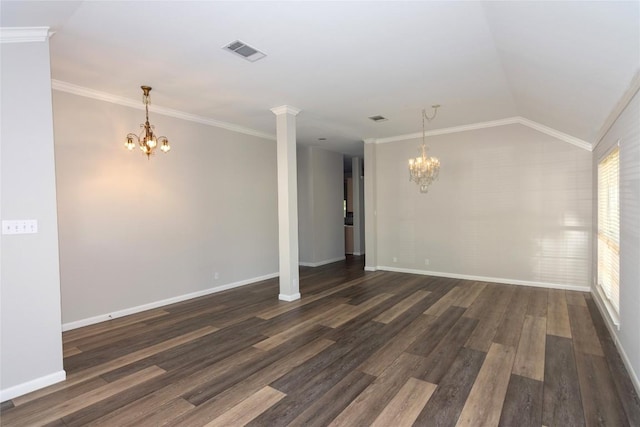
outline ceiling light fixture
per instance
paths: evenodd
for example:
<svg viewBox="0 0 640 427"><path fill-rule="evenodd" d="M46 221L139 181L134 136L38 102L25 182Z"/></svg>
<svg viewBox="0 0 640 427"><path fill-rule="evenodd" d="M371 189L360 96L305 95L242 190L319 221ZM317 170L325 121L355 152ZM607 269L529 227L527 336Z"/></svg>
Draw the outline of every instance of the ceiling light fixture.
<svg viewBox="0 0 640 427"><path fill-rule="evenodd" d="M130 132L126 138L125 147L131 151L134 149L137 144L143 152L149 158L152 153L153 155L159 142L161 151L167 153L170 149L168 138L164 136L157 137L154 133L155 127L149 123L149 111L148 107L150 103L150 98L149 93L152 88L148 86L141 86L143 93L143 102L145 106L146 118L145 123L140 125L142 130L139 136Z"/></svg>
<svg viewBox="0 0 640 427"><path fill-rule="evenodd" d="M432 107L434 110L433 115L429 117L426 113L425 109L422 110L422 143L418 150L420 154L418 157L409 159L409 179L419 185L421 193L427 193L430 184L438 178L440 167L440 161L434 157L428 157L427 153L425 127L425 118L429 123L436 117L438 109L441 105L433 105Z"/></svg>

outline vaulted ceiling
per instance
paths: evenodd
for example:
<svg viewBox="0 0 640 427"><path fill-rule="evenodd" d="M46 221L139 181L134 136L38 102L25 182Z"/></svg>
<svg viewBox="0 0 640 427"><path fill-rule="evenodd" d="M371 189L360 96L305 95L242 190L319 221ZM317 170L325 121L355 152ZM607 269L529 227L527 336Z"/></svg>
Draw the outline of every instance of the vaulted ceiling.
<svg viewBox="0 0 640 427"><path fill-rule="evenodd" d="M51 40L52 79L139 101L141 84L153 85L152 102L157 105L275 135L275 117L269 108L287 104L303 110L298 117L298 141L354 155L361 153L364 138L385 138L421 131L420 110L437 103L443 105L431 129L452 127L519 116L593 144L605 120L640 69L640 2L553 2L355 1L351 2L145 1L1 1L1 27L49 26L55 33ZM267 57L251 63L221 48L238 39L266 53ZM367 117L380 114L389 120L376 124Z"/></svg>

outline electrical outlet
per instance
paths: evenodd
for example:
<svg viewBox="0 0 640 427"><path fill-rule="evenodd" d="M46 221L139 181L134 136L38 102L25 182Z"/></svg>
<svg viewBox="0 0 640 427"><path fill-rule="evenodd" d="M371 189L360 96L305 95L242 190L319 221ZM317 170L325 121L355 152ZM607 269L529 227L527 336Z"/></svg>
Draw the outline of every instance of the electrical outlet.
<svg viewBox="0 0 640 427"><path fill-rule="evenodd" d="M214 280L218 280L219 278L219 274L220 273L216 272L214 274Z"/></svg>
<svg viewBox="0 0 640 427"><path fill-rule="evenodd" d="M397 263L398 260L397 257L393 257L393 262L396 263Z"/></svg>
<svg viewBox="0 0 640 427"><path fill-rule="evenodd" d="M424 261L426 266L429 266L430 264L430 260L429 258L425 258L425 260Z"/></svg>

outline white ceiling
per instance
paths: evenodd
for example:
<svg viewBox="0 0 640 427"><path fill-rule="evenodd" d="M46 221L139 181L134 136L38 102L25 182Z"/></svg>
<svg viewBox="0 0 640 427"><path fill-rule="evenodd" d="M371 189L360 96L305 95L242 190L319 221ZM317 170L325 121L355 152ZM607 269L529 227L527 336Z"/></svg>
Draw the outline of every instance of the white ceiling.
<svg viewBox="0 0 640 427"><path fill-rule="evenodd" d="M387 138L421 131L420 110L436 103L443 105L431 130L519 116L592 143L606 119L640 68L640 1L615 2L444 2L354 1L350 2L146 1L1 1L1 27L48 26L57 33L51 38L52 78L137 101L141 97L140 84L153 85L153 104L275 135L275 117L269 108L287 104L303 110L298 117L298 141L354 155L361 154L363 138ZM268 54L265 58L252 64L220 48L237 38ZM366 118L381 114L390 120L377 124Z"/></svg>

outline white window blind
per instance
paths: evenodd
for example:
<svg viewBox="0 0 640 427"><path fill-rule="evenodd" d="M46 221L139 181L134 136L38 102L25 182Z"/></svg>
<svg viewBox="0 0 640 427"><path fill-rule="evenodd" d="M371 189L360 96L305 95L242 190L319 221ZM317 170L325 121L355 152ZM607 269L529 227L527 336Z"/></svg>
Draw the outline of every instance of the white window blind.
<svg viewBox="0 0 640 427"><path fill-rule="evenodd" d="M620 217L619 212L619 148L615 147L598 165L598 283L617 316L619 313L619 249L620 245L619 232Z"/></svg>

